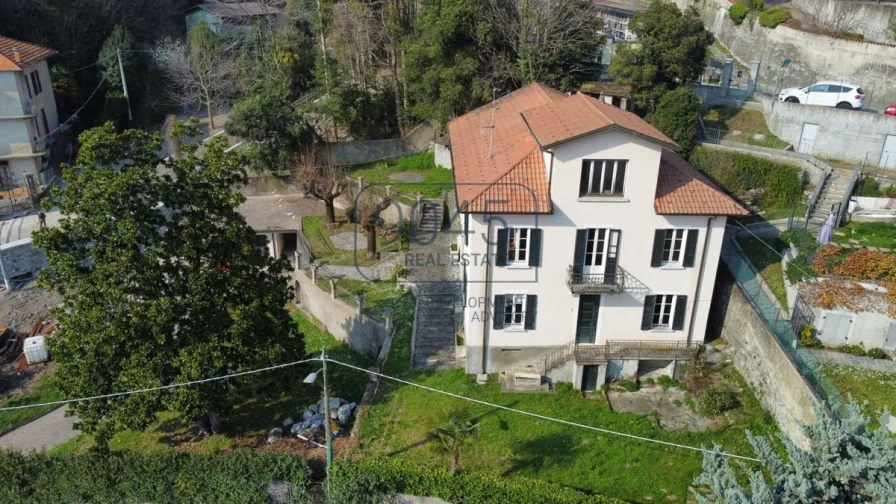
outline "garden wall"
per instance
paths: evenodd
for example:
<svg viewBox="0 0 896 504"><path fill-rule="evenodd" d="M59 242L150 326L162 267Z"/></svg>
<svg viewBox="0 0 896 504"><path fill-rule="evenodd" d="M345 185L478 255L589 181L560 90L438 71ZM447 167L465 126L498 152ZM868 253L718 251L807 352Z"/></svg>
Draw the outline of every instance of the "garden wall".
<svg viewBox="0 0 896 504"><path fill-rule="evenodd" d="M303 269L292 274L295 281L297 303L300 308L321 322L327 331L338 340L345 342L357 352L376 358L389 333L385 327L372 318L361 313L358 307L349 304L337 298L332 298L330 292L323 290L313 283L311 279Z"/></svg>
<svg viewBox="0 0 896 504"><path fill-rule="evenodd" d="M47 265L47 260L45 255L42 250L34 246L30 238L27 238L0 245L0 272L2 272L3 279L6 289L11 290L11 282L15 276L32 274L36 274L38 270Z"/></svg>
<svg viewBox="0 0 896 504"><path fill-rule="evenodd" d="M820 401L798 371L793 362L774 335L769 330L724 265L720 265L717 275L708 328L707 340L720 336L734 348L733 360L735 366L753 388L757 391L764 408L774 416L780 429L798 444L806 445L807 441L800 423L811 424L816 421L811 405Z"/></svg>

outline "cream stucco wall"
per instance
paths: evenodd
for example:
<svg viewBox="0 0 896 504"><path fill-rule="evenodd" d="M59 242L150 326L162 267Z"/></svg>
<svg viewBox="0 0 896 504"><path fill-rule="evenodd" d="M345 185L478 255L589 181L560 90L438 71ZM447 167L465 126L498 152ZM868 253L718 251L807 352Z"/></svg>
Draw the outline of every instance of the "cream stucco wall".
<svg viewBox="0 0 896 504"><path fill-rule="evenodd" d="M551 186L553 209L552 215L494 215L490 229L482 214L470 215L468 242L463 253L468 254L466 307L464 317L469 372L481 372L483 337L487 330L489 372L498 371L507 364L518 365L536 361L552 349L575 339L578 297L571 294L567 285L567 269L572 264L576 230L588 228L611 228L621 230L617 264L628 273L626 292L601 296L597 345L610 340L687 340L709 216L664 216L655 214L654 203L661 148L656 144L624 132L608 131L559 146L554 149ZM579 180L583 159L629 159L623 199L585 200L578 197ZM541 267L495 267L494 258L497 231L506 226L530 226L542 229ZM654 230L669 227L698 229L696 264L693 268L666 269L650 268ZM507 293L534 294L538 296L536 329L527 331L497 330L491 328L494 295ZM641 331L644 296L651 294L675 294L688 296L684 330L676 331ZM709 248L694 326L693 341L703 341L726 218L720 217L711 222ZM487 250L489 255L489 268L482 263ZM493 245L486 245L486 235Z"/></svg>
<svg viewBox="0 0 896 504"><path fill-rule="evenodd" d="M40 170L41 158L29 155L33 152L31 140L40 139L58 127L58 118L47 61L41 61L25 68L20 72L0 72L0 159L8 163L11 177L18 182L22 182L27 174L37 175ZM33 71L37 71L40 78L42 90L39 94L35 94L29 77ZM47 126L43 124L41 110L46 114ZM29 98L29 85L32 90Z"/></svg>

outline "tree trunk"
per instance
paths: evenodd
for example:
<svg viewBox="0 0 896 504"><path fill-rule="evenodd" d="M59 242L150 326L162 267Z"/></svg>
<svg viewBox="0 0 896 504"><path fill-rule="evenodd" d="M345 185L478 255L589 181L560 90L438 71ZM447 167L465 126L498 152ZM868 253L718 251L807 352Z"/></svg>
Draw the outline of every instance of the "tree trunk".
<svg viewBox="0 0 896 504"><path fill-rule="evenodd" d="M402 107L401 89L399 81L397 48L393 46L390 56L390 67L392 75L394 97L396 106L396 118L400 134L403 137L405 133L404 129L404 125L402 121L400 112Z"/></svg>
<svg viewBox="0 0 896 504"><path fill-rule="evenodd" d="M212 109L212 105L211 101L207 95L205 102L209 119L209 136L211 136L212 132L215 128Z"/></svg>
<svg viewBox="0 0 896 504"><path fill-rule="evenodd" d="M452 474L457 474L459 470L459 450L456 449L451 453L450 468Z"/></svg>
<svg viewBox="0 0 896 504"><path fill-rule="evenodd" d="M326 222L331 224L335 223L335 211L334 202L331 198L327 200L324 200L325 206L326 218Z"/></svg>
<svg viewBox="0 0 896 504"><path fill-rule="evenodd" d="M366 253L368 259L375 259L377 250L376 239L376 228L375 226L368 229L367 246L367 255Z"/></svg>

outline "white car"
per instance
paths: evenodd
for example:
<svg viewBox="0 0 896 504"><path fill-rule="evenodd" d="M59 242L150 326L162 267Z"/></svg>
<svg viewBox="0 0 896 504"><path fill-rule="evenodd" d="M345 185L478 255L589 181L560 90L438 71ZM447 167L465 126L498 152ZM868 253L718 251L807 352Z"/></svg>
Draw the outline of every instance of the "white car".
<svg viewBox="0 0 896 504"><path fill-rule="evenodd" d="M824 81L802 88L786 88L779 93L778 100L786 102L825 106L848 109L861 109L864 105L865 93L858 85L832 81Z"/></svg>

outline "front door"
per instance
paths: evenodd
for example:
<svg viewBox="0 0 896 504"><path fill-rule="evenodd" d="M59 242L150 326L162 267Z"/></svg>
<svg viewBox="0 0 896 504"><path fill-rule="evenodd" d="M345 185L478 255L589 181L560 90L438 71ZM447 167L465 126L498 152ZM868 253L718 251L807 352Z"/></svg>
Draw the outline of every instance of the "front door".
<svg viewBox="0 0 896 504"><path fill-rule="evenodd" d="M817 133L818 124L804 123L798 148L798 152L805 154L812 154Z"/></svg>
<svg viewBox="0 0 896 504"><path fill-rule="evenodd" d="M600 295L581 295L579 298L579 303L576 330L576 343L592 344L596 342L600 303Z"/></svg>
<svg viewBox="0 0 896 504"><path fill-rule="evenodd" d="M583 366L582 383L582 390L588 391L592 391L597 388L597 384L599 365L587 365Z"/></svg>
<svg viewBox="0 0 896 504"><path fill-rule="evenodd" d="M602 275L605 271L605 262L608 239L608 229L587 229L586 239L583 264L583 274L588 275Z"/></svg>

